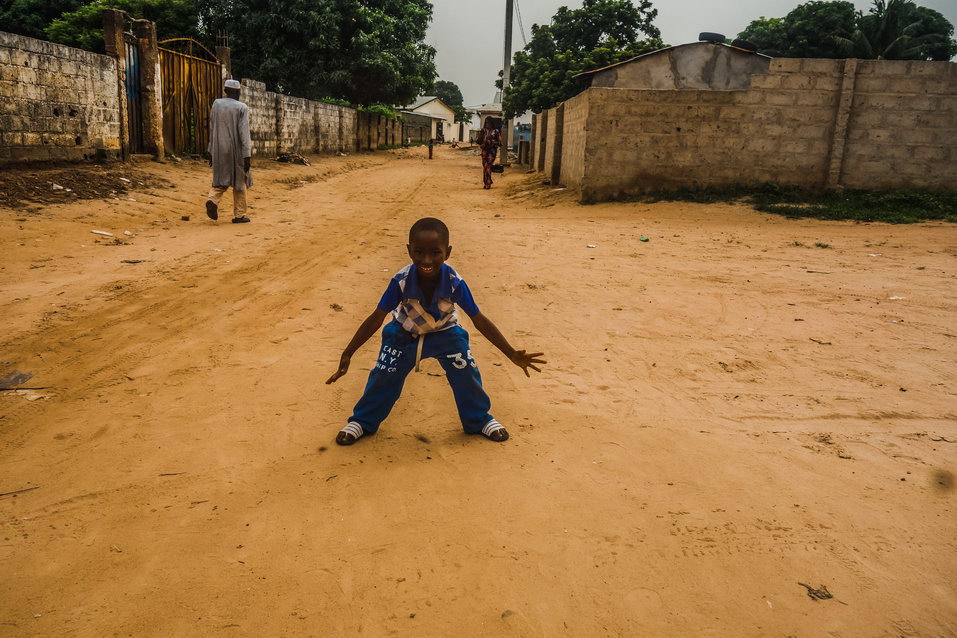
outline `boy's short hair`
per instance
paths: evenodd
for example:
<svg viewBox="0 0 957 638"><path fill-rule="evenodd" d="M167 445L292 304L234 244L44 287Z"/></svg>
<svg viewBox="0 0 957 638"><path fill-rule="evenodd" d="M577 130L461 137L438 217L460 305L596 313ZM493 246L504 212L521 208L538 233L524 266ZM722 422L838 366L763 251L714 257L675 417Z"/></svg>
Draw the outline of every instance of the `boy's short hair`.
<svg viewBox="0 0 957 638"><path fill-rule="evenodd" d="M412 243L413 237L416 233L423 231L432 231L437 232L442 240L447 244L449 243L449 230L445 223L436 218L426 217L415 222L410 229L409 234L409 243Z"/></svg>

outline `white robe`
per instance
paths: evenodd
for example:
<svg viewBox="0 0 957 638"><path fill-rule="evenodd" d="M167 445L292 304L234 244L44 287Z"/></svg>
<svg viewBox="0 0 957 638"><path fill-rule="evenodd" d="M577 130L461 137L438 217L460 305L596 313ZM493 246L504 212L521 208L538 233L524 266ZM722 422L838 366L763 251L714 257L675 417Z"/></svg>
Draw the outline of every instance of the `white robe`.
<svg viewBox="0 0 957 638"><path fill-rule="evenodd" d="M210 115L210 138L207 150L211 154L213 172L212 187L232 187L236 190L245 190L253 184L251 172L244 171L244 157L251 157L252 146L249 128L249 107L244 103L231 98L221 98L214 101Z"/></svg>

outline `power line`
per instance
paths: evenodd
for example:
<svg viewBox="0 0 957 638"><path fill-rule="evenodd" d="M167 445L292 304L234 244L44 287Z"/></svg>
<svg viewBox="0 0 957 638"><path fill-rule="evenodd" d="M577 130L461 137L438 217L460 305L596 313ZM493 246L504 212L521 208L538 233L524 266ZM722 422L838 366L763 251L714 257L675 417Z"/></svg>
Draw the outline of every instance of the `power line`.
<svg viewBox="0 0 957 638"><path fill-rule="evenodd" d="M521 34L523 42L523 46L527 46L527 40L525 36L525 31L524 27L520 8L520 4L519 0L515 0L515 7Z"/></svg>

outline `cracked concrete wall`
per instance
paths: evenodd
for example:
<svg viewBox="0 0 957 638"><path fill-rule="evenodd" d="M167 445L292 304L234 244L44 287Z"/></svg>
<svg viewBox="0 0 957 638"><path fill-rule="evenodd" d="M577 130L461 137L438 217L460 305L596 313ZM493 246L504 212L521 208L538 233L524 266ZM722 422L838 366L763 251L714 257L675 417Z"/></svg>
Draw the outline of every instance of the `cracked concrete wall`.
<svg viewBox="0 0 957 638"><path fill-rule="evenodd" d="M566 103L563 142L561 176L563 183L578 190L583 201L600 201L654 190L782 183L811 189L834 188L890 189L899 188L953 189L957 181L957 64L950 62L774 59L768 73L751 75L751 87L744 90L677 90L590 88ZM584 160L579 163L574 159L584 137ZM545 176L551 173L551 162L546 161Z"/></svg>
<svg viewBox="0 0 957 638"><path fill-rule="evenodd" d="M768 73L771 58L744 52L727 46L702 42L673 47L641 56L631 61L595 73L591 79L591 86L601 88L653 89L662 90L669 89L732 90L746 89L750 86L752 76Z"/></svg>
<svg viewBox="0 0 957 638"><path fill-rule="evenodd" d="M294 97L267 91L264 83L243 77L241 99L250 107L250 132L253 143L254 153L261 156L274 156L282 152L315 153L353 151L356 147L356 112L354 108Z"/></svg>
<svg viewBox="0 0 957 638"><path fill-rule="evenodd" d="M74 160L96 157L118 157L120 150L120 127L116 61L111 57L5 32L0 32L0 163L37 160Z"/></svg>

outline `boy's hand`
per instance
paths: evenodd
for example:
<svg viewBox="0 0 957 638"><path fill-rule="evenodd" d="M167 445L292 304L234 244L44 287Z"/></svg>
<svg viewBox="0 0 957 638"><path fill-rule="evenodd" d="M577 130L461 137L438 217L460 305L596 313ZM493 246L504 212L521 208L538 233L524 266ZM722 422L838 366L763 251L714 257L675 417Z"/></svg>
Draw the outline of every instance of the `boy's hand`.
<svg viewBox="0 0 957 638"><path fill-rule="evenodd" d="M531 377L528 371L528 367L538 372L542 372L535 364L543 364L547 363L546 361L538 358L544 354L542 353L528 353L524 350L515 350L509 359L517 366L522 367L527 377Z"/></svg>
<svg viewBox="0 0 957 638"><path fill-rule="evenodd" d="M351 360L351 356L344 354L340 357L340 362L338 370L326 381L326 384L332 384L347 373Z"/></svg>

